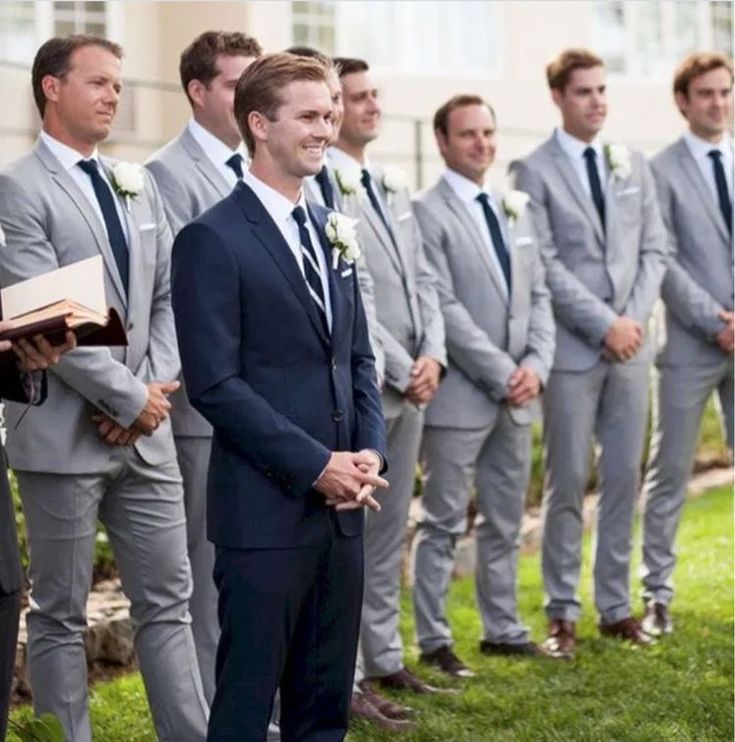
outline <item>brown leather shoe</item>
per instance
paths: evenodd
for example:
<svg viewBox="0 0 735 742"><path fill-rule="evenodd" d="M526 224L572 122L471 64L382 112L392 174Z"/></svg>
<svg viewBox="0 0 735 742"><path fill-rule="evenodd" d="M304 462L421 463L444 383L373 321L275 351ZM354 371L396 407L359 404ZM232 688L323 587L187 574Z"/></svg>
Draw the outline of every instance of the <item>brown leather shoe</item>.
<svg viewBox="0 0 735 742"><path fill-rule="evenodd" d="M575 622L558 619L552 619L549 624L548 635L546 639L539 647L540 652L546 656L555 659L573 659L576 646L576 627Z"/></svg>
<svg viewBox="0 0 735 742"><path fill-rule="evenodd" d="M435 687L426 683L415 675L404 666L402 669L395 673L385 676L366 679L373 683L387 689L398 690L405 690L420 694L443 693L452 693L452 689L444 689Z"/></svg>
<svg viewBox="0 0 735 742"><path fill-rule="evenodd" d="M416 723L406 720L391 719L385 716L370 702L365 694L361 692L353 692L350 704L350 716L354 719L361 719L369 722L382 729L393 732L407 732L414 731L417 727Z"/></svg>
<svg viewBox="0 0 735 742"><path fill-rule="evenodd" d="M475 676L475 673L464 664L457 656L449 645L444 645L431 652L423 652L420 656L420 662L437 667L441 671L453 677L464 678L470 678Z"/></svg>
<svg viewBox="0 0 735 742"><path fill-rule="evenodd" d="M370 703L384 716L390 719L397 720L406 720L416 716L417 711L413 708L396 703L390 699L378 693L370 681L364 679L358 683L359 688Z"/></svg>
<svg viewBox="0 0 735 742"><path fill-rule="evenodd" d="M659 637L673 633L673 624L669 615L668 606L665 604L652 601L647 601L645 605L645 615L641 622L641 629L650 636Z"/></svg>
<svg viewBox="0 0 735 742"><path fill-rule="evenodd" d="M602 636L622 639L628 641L637 646L647 646L654 643L653 639L643 631L639 623L632 617L628 617L619 621L609 624L599 624L599 629Z"/></svg>

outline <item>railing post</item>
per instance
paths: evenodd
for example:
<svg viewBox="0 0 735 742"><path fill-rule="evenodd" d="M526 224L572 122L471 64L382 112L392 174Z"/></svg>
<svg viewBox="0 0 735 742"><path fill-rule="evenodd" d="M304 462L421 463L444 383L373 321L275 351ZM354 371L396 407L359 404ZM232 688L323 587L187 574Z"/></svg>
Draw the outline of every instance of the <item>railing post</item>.
<svg viewBox="0 0 735 742"><path fill-rule="evenodd" d="M422 137L422 123L420 119L414 119L413 123L414 129L414 142L415 166L416 190L420 190L423 186L423 160Z"/></svg>

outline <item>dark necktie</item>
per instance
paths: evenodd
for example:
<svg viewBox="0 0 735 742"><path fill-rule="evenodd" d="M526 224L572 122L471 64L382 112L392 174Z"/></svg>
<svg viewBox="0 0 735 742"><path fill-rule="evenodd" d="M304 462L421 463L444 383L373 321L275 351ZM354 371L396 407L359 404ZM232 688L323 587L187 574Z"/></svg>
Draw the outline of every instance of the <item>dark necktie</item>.
<svg viewBox="0 0 735 742"><path fill-rule="evenodd" d="M505 245L498 220L490 204L488 195L483 192L478 195L476 199L482 206L485 218L490 234L494 249L505 278L509 293L511 288L511 267L509 254Z"/></svg>
<svg viewBox="0 0 735 742"><path fill-rule="evenodd" d="M381 207L374 190L370 173L367 169L362 169L361 182L368 196L368 198L374 210L378 215L385 227L392 241L395 245L395 238L392 229L382 208Z"/></svg>
<svg viewBox="0 0 735 742"><path fill-rule="evenodd" d="M329 329L326 312L325 295L317 258L306 224L306 213L300 205L293 209L292 215L298 226L305 278L309 292L321 318L325 332L329 336Z"/></svg>
<svg viewBox="0 0 735 742"><path fill-rule="evenodd" d="M596 151L591 147L587 147L584 151L584 157L586 161L586 166L588 178L592 195L593 201L598 212L603 230L605 230L605 204L598 170L596 160Z"/></svg>
<svg viewBox="0 0 735 742"><path fill-rule="evenodd" d="M242 165L243 159L242 155L238 153L234 153L225 163L230 169L232 169L239 181L243 179L243 170Z"/></svg>
<svg viewBox="0 0 735 742"><path fill-rule="evenodd" d="M720 150L712 150L707 154L711 158L717 191L719 206L731 237L733 224L732 225L733 213L732 202L729 195L725 173L721 158L722 154Z"/></svg>
<svg viewBox="0 0 735 742"><path fill-rule="evenodd" d="M328 171L326 166L323 166L320 171L316 174L315 178L320 187L321 193L326 207L333 210L335 209L334 192L332 184L329 177Z"/></svg>
<svg viewBox="0 0 735 742"><path fill-rule="evenodd" d="M102 213L106 228L109 242L117 265L126 295L128 291L129 279L129 256L127 242L118 214L113 195L109 187L99 172L97 160L92 159L78 161L79 167L90 177L94 191Z"/></svg>

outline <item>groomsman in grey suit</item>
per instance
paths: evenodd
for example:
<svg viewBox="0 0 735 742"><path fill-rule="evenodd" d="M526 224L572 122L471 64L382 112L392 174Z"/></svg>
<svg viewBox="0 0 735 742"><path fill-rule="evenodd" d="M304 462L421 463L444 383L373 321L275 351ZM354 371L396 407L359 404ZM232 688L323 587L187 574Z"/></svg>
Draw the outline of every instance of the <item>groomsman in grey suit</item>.
<svg viewBox="0 0 735 742"><path fill-rule="evenodd" d="M651 160L673 259L662 285L662 295L665 305L665 319L657 361L656 402L654 406L654 431L644 489L643 596L647 608L642 627L653 636L671 633L673 627L667 610L673 595L671 579L675 563L674 543L705 405L713 391L718 394L728 447L733 450L733 327L733 253L732 249L733 153L728 128L732 112L733 69L730 59L718 54L695 54L686 58L676 72L673 85L676 104L689 125L683 136Z"/></svg>
<svg viewBox="0 0 735 742"><path fill-rule="evenodd" d="M327 155L338 182L356 198L354 214L359 217L358 238L374 286L378 336L385 353L385 378L382 393L383 412L386 419L391 477L389 490L377 496L383 510L367 515L365 538L365 588L361 628L361 657L358 661L358 673L366 678L365 687L377 685L422 693L432 690L405 667L399 630L401 550L414 483L425 405L434 397L445 368L444 325L434 280L424 255L420 232L411 208L408 187L397 172L381 169L367 159L366 146L378 136L381 113L378 95L367 65L363 60L338 58L344 103L344 116L338 141Z"/></svg>
<svg viewBox="0 0 735 742"><path fill-rule="evenodd" d="M8 455L17 477L27 523L31 555L28 654L36 713L52 712L61 720L67 740L91 741L84 642L86 600L90 589L97 518L106 526L136 628L135 645L158 738L172 742L205 739L207 707L198 670L188 610L191 587L181 480L168 416L170 405L166 396L178 387L179 363L169 291L171 234L156 186L142 168L101 158L96 147L109 135L121 91L121 47L106 40L85 35L47 40L35 56L32 77L34 95L44 126L34 149L0 174L0 220L7 239L0 251L0 280L4 286L98 254L104 259L106 299L122 317L128 334L128 347L76 348L48 372L48 399L17 426L25 406L7 403Z"/></svg>
<svg viewBox="0 0 735 742"><path fill-rule="evenodd" d="M566 50L547 66L547 77L553 100L561 112L562 127L525 159L512 164L516 187L530 195L532 216L542 252L557 325L556 356L543 399L546 475L543 505L544 528L542 562L550 634L543 647L552 657L572 657L581 606L576 592L581 564L582 510L593 439L599 444L600 493L594 574L594 595L602 635L619 637L643 646L650 641L631 614L629 576L632 526L646 425L648 377L652 346L645 330L666 269L666 237L656 198L655 185L644 157L620 145L603 145L599 134L607 113L605 69L600 58L586 50Z"/></svg>
<svg viewBox="0 0 735 742"><path fill-rule="evenodd" d="M235 86L243 70L263 52L255 39L238 32L207 31L195 39L181 54L180 73L182 85L192 108L192 118L177 137L151 156L146 165L156 182L174 236L184 226L227 195L242 176L245 151L233 112ZM214 546L207 540L205 509L207 475L211 448L212 428L188 402L185 391L181 389L172 396L171 418L178 460L183 479L187 529L187 547L192 570L193 586L190 607L195 645L206 698L210 704L214 695L216 650L219 637L217 613L217 593L213 578Z"/></svg>
<svg viewBox="0 0 735 742"><path fill-rule="evenodd" d="M414 605L421 660L457 677L473 675L455 654L445 610L457 539L465 533L467 507L471 486L475 486L480 517L477 528L477 597L484 630L480 648L484 654L531 655L539 653L518 617L516 606L516 573L521 524L531 465L531 422L539 416L539 394L550 373L554 352L554 322L540 254L526 207L528 196L515 191L504 196L486 188L486 175L496 153L496 124L493 109L480 96L460 95L452 98L435 113L434 130L438 147L447 168L436 184L415 201L414 207L437 283L447 333L448 374L427 410L421 457L426 477L415 557Z"/></svg>

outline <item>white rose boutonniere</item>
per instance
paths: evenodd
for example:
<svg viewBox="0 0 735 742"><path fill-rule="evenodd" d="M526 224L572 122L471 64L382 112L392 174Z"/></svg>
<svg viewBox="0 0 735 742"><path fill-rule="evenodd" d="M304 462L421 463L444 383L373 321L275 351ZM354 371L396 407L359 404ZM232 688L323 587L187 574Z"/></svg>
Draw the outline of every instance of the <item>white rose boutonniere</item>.
<svg viewBox="0 0 735 742"><path fill-rule="evenodd" d="M348 166L343 168L335 169L335 175L338 187L343 196L350 196L358 194L362 187L361 182L361 170L357 167Z"/></svg>
<svg viewBox="0 0 735 742"><path fill-rule="evenodd" d="M357 221L338 212L330 212L325 228L325 233L328 241L332 248L332 268L336 271L340 256L346 262L350 264L361 257L361 252L357 240L356 229Z"/></svg>
<svg viewBox="0 0 735 742"><path fill-rule="evenodd" d="M400 191L408 189L408 181L403 171L397 168L391 167L384 168L382 179L382 184L389 198Z"/></svg>
<svg viewBox="0 0 735 742"><path fill-rule="evenodd" d="M604 144L604 152L610 172L616 177L620 179L626 179L631 176L632 171L631 152L625 145L619 144Z"/></svg>
<svg viewBox="0 0 735 742"><path fill-rule="evenodd" d="M504 195L502 202L504 212L511 226L524 215L531 196L524 192L519 190L512 190Z"/></svg>
<svg viewBox="0 0 735 742"><path fill-rule="evenodd" d="M143 169L140 165L134 163L122 162L117 162L112 168L112 186L114 191L125 198L127 211L130 211L130 199L136 197L142 192L145 185L145 179Z"/></svg>

